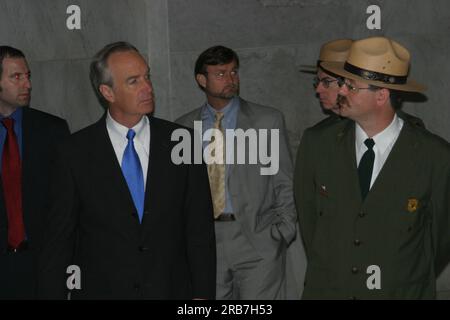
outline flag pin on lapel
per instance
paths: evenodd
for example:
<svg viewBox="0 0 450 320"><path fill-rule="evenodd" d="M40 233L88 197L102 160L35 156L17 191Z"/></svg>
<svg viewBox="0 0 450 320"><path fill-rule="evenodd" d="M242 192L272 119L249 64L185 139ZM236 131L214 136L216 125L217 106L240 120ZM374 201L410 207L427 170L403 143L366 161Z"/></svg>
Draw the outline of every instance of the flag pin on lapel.
<svg viewBox="0 0 450 320"><path fill-rule="evenodd" d="M321 185L320 188L320 194L324 196L328 196L328 192L326 187L325 185Z"/></svg>

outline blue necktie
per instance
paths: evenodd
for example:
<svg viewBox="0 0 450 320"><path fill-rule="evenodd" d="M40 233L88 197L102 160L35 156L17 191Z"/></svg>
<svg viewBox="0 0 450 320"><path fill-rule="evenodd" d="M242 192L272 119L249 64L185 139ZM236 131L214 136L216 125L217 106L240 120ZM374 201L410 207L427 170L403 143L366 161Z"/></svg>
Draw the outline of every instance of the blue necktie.
<svg viewBox="0 0 450 320"><path fill-rule="evenodd" d="M142 169L140 161L137 153L135 149L133 140L136 134L134 130L130 129L127 134L128 143L124 152L122 163L122 171L126 181L134 203L137 210L140 222L142 222L143 213L144 209L144 182Z"/></svg>

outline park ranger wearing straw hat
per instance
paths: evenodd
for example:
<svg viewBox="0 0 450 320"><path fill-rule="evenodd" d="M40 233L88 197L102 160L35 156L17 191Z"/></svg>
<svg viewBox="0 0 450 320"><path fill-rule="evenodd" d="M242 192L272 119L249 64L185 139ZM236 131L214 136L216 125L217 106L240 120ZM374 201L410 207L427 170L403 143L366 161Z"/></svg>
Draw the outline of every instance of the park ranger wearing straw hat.
<svg viewBox="0 0 450 320"><path fill-rule="evenodd" d="M314 80L314 86L316 94L319 100L324 113L330 116L318 123L320 127L340 120L339 113L339 107L337 103L337 98L339 90L339 77L337 75L330 72L319 66L321 62L345 62L349 52L350 47L353 41L349 39L338 39L325 43L321 48L318 62L317 63L317 74Z"/></svg>
<svg viewBox="0 0 450 320"><path fill-rule="evenodd" d="M395 41L382 37L374 37L353 42L346 62L322 62L321 67L335 74L345 78L339 92L340 114L347 118L325 128L316 134L303 136L295 176L295 193L300 225L308 260L304 298L311 299L428 299L435 297L435 280L450 258L450 154L450 146L445 140L416 125L397 116L392 101L399 92L422 92L426 87L409 79L410 54L407 49Z"/></svg>
<svg viewBox="0 0 450 320"><path fill-rule="evenodd" d="M321 62L344 63L348 56L353 40L347 39L337 39L326 43L321 47L317 66L307 66L311 70L301 70L310 73L315 73L314 84L315 91L324 113L330 115L312 127L315 129L319 129L324 126L335 123L341 119L340 110L339 106L337 102L338 93L340 89L339 84L343 78L320 66ZM397 111L398 115L404 119L410 121L419 126L425 126L422 120L412 115L402 111L398 105Z"/></svg>

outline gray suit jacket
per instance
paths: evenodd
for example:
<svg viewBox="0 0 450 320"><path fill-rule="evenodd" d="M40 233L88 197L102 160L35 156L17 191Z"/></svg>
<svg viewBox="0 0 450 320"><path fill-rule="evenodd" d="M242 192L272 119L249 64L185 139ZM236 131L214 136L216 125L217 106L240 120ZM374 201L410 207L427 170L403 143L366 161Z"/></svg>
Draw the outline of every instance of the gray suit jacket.
<svg viewBox="0 0 450 320"><path fill-rule="evenodd" d="M284 121L282 113L273 108L257 105L241 99L238 113L236 129L279 129L279 172L274 175L260 175L260 168L265 166L261 164L235 164L230 166L227 182L234 212L244 231L259 254L265 257L272 256L277 252L283 238L288 245L294 240L296 233L296 212L293 197L293 188L292 184L293 168L288 146ZM200 107L176 120L179 124L192 128L195 121L201 121L201 114L202 108ZM246 154L248 157L248 143L246 143ZM268 142L270 147L270 138Z"/></svg>

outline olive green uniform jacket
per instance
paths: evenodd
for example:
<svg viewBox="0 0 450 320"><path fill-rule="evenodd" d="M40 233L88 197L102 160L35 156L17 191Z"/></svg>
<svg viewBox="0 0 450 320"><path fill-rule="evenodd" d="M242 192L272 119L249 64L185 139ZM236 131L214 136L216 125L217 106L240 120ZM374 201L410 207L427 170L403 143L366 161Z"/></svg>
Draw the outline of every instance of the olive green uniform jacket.
<svg viewBox="0 0 450 320"><path fill-rule="evenodd" d="M382 169L365 200L361 200L355 153L355 124L352 120L344 119L327 125L307 129L303 135L297 157L294 185L297 209L308 262L303 299L404 299L435 298L435 276L444 268L450 257L450 147L446 141L422 128L413 121L405 120L403 128Z"/></svg>

